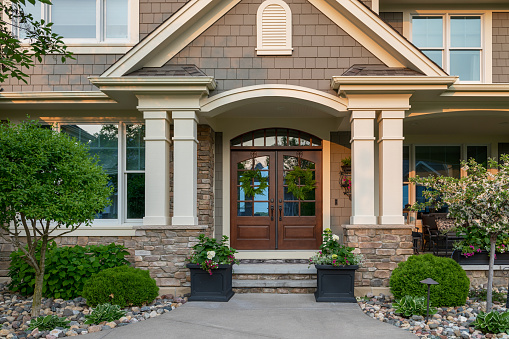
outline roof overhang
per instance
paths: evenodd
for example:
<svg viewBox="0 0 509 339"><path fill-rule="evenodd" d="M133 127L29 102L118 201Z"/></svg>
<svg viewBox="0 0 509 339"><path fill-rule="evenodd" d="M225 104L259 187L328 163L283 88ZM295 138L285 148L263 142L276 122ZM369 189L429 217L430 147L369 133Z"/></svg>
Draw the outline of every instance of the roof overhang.
<svg viewBox="0 0 509 339"><path fill-rule="evenodd" d="M333 76L331 80L331 88L337 91L339 95L346 93L376 93L399 92L413 92L422 90L431 91L445 91L458 80L458 76L404 76L400 77L386 76Z"/></svg>

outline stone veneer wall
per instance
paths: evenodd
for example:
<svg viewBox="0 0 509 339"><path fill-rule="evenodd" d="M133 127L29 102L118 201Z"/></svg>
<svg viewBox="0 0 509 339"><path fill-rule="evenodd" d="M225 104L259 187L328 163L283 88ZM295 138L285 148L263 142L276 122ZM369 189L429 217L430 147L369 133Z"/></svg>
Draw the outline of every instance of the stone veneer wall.
<svg viewBox="0 0 509 339"><path fill-rule="evenodd" d="M470 287L478 287L482 285L487 286L488 280L488 264L485 270L473 269L474 268L467 265L462 266L470 280ZM503 287L507 288L509 280L509 271L505 271L501 269L495 269L494 274L493 287Z"/></svg>
<svg viewBox="0 0 509 339"><path fill-rule="evenodd" d="M346 246L352 247L356 247L356 252L362 254L365 258L365 262L363 266L357 270L355 280L356 287L388 287L391 273L399 262L407 260L408 257L413 254L411 228L405 225L344 225L344 241Z"/></svg>
<svg viewBox="0 0 509 339"><path fill-rule="evenodd" d="M80 246L115 243L127 247L130 253L127 259L137 267L149 270L152 277L156 279L158 286L167 290L166 292L180 294L187 292L190 277L188 270L185 266L185 260L190 255L192 246L197 242L196 238L201 232L211 237L214 233L214 194L213 190L214 170L214 132L208 125L198 125L198 217L200 225L192 226L142 226L136 227L135 236L67 236L57 239L57 243L65 246L82 245ZM9 263L9 254L14 248L0 238L0 278L7 278ZM171 176L174 171L171 167ZM173 146L170 150L173 154Z"/></svg>

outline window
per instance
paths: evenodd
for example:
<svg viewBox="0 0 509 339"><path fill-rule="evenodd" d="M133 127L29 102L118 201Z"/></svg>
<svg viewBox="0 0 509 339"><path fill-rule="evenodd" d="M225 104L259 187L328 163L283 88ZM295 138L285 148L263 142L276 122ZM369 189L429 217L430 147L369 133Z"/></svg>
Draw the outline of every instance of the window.
<svg viewBox="0 0 509 339"><path fill-rule="evenodd" d="M257 55L291 55L293 50L292 45L292 17L290 8L283 0L265 0L259 7L257 13Z"/></svg>
<svg viewBox="0 0 509 339"><path fill-rule="evenodd" d="M48 22L53 22L52 31L64 37L64 40L71 43L76 41L96 43L103 42L125 42L129 40L130 36L130 26L135 26L129 23L129 12L130 4L135 0L53 0L51 5L42 4L38 2L34 5L27 2L25 10L33 15L36 20L43 19ZM18 36L23 39L23 32L19 30Z"/></svg>
<svg viewBox="0 0 509 339"><path fill-rule="evenodd" d="M459 15L446 14L446 15L412 16L412 40L415 45L423 51L427 56L451 75L459 76L461 81L466 81L473 82L482 80L481 64L483 57L482 24L481 16L477 15Z"/></svg>
<svg viewBox="0 0 509 339"><path fill-rule="evenodd" d="M91 155L97 156L101 165L110 178L109 185L114 188L111 198L112 204L96 215L96 223L112 223L119 224L144 218L145 206L145 146L144 142L145 126L140 124L120 123L118 124L60 124L60 131L74 137L79 141L89 146Z"/></svg>

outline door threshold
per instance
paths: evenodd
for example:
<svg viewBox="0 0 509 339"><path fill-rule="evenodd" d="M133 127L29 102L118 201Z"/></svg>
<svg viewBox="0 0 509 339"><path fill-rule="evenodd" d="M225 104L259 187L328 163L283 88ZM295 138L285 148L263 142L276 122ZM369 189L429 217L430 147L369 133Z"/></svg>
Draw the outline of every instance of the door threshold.
<svg viewBox="0 0 509 339"><path fill-rule="evenodd" d="M238 250L238 253L234 256L238 259L308 259L315 254L319 250Z"/></svg>

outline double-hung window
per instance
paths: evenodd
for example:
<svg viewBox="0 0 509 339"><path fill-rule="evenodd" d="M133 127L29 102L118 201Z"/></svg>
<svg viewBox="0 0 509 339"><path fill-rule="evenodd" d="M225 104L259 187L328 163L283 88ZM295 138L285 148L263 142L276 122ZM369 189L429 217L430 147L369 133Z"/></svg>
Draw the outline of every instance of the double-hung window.
<svg viewBox="0 0 509 339"><path fill-rule="evenodd" d="M483 53L482 24L482 17L479 15L461 15L446 14L442 15L416 15L412 16L412 41L422 52L451 75L459 76L461 81L466 82L477 82L482 81L483 77L482 71Z"/></svg>
<svg viewBox="0 0 509 339"><path fill-rule="evenodd" d="M52 0L52 5L42 4L38 2L33 5L29 3L24 7L25 12L31 13L36 20L44 19L47 22L53 22L52 31L57 34L63 36L66 43L77 43L128 42L131 37L130 27L135 24L130 22L130 9L133 10L133 5L136 0ZM24 38L23 31L18 29L18 37Z"/></svg>
<svg viewBox="0 0 509 339"><path fill-rule="evenodd" d="M113 188L110 198L111 204L96 215L94 224L120 224L141 222L145 212L145 126L141 124L127 123L121 123L115 124L59 124L60 132L67 134L88 145L92 156L97 156L101 165L109 177L109 186Z"/></svg>

